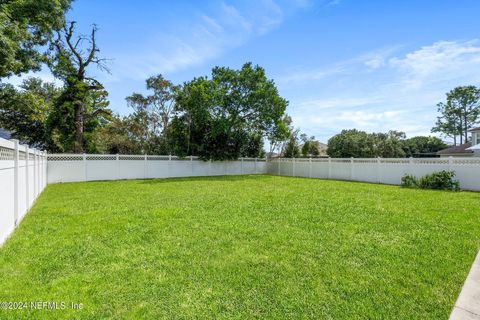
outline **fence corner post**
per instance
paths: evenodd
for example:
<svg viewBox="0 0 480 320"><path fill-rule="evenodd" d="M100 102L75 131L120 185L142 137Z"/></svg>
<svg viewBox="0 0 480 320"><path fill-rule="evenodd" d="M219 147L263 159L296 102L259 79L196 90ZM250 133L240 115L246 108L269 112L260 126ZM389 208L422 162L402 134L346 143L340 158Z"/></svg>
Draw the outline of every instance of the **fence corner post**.
<svg viewBox="0 0 480 320"><path fill-rule="evenodd" d="M15 139L11 141L15 142L14 143L14 224L16 227L18 223L19 209L19 141Z"/></svg>

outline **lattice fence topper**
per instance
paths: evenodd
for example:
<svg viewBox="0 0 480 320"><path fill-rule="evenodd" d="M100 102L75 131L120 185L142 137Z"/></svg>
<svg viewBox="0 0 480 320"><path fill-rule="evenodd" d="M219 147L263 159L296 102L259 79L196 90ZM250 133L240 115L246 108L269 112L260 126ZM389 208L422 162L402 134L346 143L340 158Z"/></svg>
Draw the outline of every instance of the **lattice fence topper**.
<svg viewBox="0 0 480 320"><path fill-rule="evenodd" d="M190 156L182 157L166 155L115 155L93 154L47 154L48 161L83 161L85 156L85 160L93 160L97 161L108 160L117 160L117 156L119 161L133 160L134 161L146 161L144 160L153 161L200 161L200 158L197 156ZM266 162L266 158L241 158L236 161L253 162Z"/></svg>
<svg viewBox="0 0 480 320"><path fill-rule="evenodd" d="M12 149L7 148L3 147L0 147L0 160L14 160L14 150Z"/></svg>

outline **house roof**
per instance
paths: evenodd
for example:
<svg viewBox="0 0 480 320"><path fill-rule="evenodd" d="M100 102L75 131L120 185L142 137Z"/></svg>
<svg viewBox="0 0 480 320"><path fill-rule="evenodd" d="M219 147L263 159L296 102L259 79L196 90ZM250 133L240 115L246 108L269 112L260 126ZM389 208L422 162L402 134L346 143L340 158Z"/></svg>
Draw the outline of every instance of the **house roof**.
<svg viewBox="0 0 480 320"><path fill-rule="evenodd" d="M441 150L436 153L439 155L458 154L469 154L474 152L472 151L467 149L471 147L471 143L469 142L467 143L461 145L455 146L454 146Z"/></svg>
<svg viewBox="0 0 480 320"><path fill-rule="evenodd" d="M0 138L6 139L10 139L11 137L11 136L10 132L2 128L0 128Z"/></svg>
<svg viewBox="0 0 480 320"><path fill-rule="evenodd" d="M467 148L467 150L471 150L473 151L480 150L480 144L477 144L471 147Z"/></svg>
<svg viewBox="0 0 480 320"><path fill-rule="evenodd" d="M475 127L477 128L473 128L467 131L472 132L480 131L480 127Z"/></svg>

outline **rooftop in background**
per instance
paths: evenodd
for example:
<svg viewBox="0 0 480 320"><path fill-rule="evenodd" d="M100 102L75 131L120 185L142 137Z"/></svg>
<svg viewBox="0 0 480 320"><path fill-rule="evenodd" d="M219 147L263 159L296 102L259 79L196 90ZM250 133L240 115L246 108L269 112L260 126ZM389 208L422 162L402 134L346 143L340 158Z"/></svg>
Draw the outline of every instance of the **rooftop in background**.
<svg viewBox="0 0 480 320"><path fill-rule="evenodd" d="M468 131L470 132L475 132L480 131L480 127L475 127L477 128L473 128Z"/></svg>
<svg viewBox="0 0 480 320"><path fill-rule="evenodd" d="M460 145L456 146L454 146L441 150L436 153L439 155L457 155L461 154L465 155L469 155L473 153L473 151L467 150L468 148L472 146L470 142Z"/></svg>
<svg viewBox="0 0 480 320"><path fill-rule="evenodd" d="M6 139L10 139L11 137L11 133L8 131L2 128L0 128L0 138Z"/></svg>

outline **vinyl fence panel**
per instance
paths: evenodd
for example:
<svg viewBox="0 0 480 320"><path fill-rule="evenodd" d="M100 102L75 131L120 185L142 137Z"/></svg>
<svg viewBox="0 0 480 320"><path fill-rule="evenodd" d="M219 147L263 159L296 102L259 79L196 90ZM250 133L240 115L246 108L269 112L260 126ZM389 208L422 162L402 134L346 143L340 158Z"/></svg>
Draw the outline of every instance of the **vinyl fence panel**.
<svg viewBox="0 0 480 320"><path fill-rule="evenodd" d="M46 185L46 170L47 166L45 153L19 144L16 140L7 140L0 138L0 246L20 222L26 214Z"/></svg>
<svg viewBox="0 0 480 320"><path fill-rule="evenodd" d="M273 159L266 164L266 172L273 175L305 177L342 180L357 181L399 185L403 176L407 174L413 175L418 178L429 173L445 170L454 171L462 189L469 190L480 191L480 158L476 157L468 158L369 158L365 159L353 158L328 158L306 159Z"/></svg>
<svg viewBox="0 0 480 320"><path fill-rule="evenodd" d="M266 159L243 158L235 161L204 161L194 157L179 158L175 156L155 155L85 155L63 154L48 154L48 164L47 179L48 183L70 182L104 180L131 179L206 176L237 175L246 174L266 173Z"/></svg>

